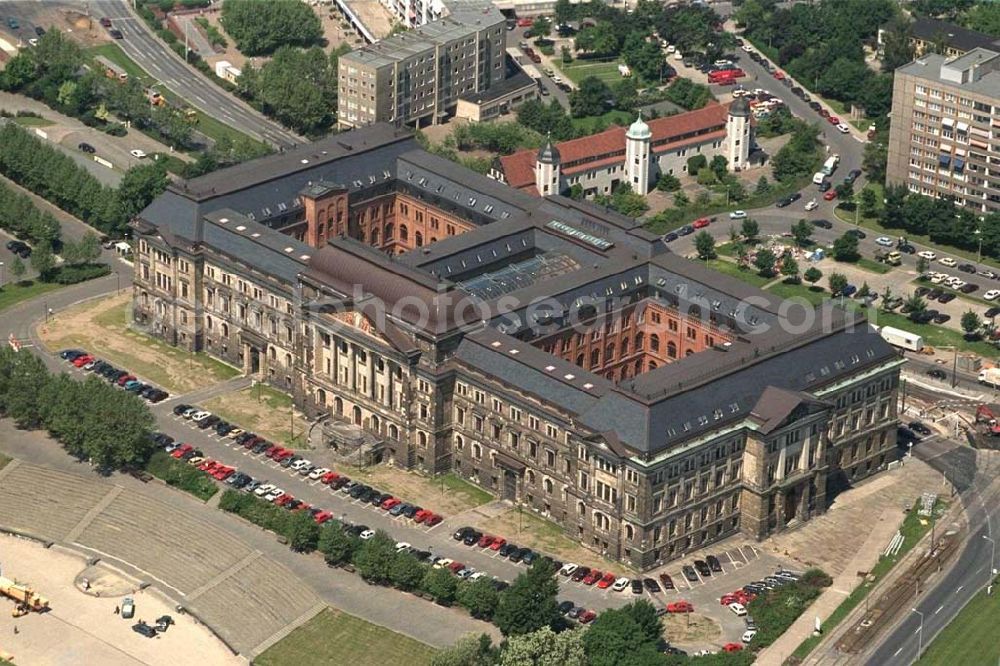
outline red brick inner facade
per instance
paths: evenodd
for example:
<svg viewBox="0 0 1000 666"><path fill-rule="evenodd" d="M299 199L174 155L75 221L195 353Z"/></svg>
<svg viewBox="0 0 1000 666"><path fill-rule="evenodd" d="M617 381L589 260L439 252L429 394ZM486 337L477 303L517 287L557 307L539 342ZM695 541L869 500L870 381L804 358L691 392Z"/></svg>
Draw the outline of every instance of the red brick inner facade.
<svg viewBox="0 0 1000 666"><path fill-rule="evenodd" d="M535 341L534 345L592 372L600 374L613 381L620 381L660 367L675 360L732 340L732 335L696 318L686 316L675 309L658 302L648 300L627 307L615 313L604 323L586 325L583 331L567 329Z"/></svg>

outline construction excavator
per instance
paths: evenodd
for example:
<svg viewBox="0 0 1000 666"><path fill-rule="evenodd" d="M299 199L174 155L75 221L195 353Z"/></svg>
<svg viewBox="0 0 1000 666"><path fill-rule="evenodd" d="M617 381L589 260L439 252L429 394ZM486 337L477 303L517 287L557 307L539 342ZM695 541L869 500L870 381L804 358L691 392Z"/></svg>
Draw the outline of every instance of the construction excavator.
<svg viewBox="0 0 1000 666"><path fill-rule="evenodd" d="M20 584L8 578L0 576L0 595L10 598L16 603L12 614L13 618L20 617L31 612L46 612L49 608L49 601L25 584Z"/></svg>

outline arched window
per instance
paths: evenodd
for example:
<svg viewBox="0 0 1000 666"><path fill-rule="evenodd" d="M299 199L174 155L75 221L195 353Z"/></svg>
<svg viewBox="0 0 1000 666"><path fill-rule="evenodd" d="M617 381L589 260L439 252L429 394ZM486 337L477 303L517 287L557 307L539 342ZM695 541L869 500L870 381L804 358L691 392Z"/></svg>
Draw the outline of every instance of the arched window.
<svg viewBox="0 0 1000 666"><path fill-rule="evenodd" d="M643 362L641 358L635 361L634 366L634 374L637 375L641 373L642 371Z"/></svg>
<svg viewBox="0 0 1000 666"><path fill-rule="evenodd" d="M285 364L288 368L292 366L292 356L290 353L286 353L285 356Z"/></svg>
<svg viewBox="0 0 1000 666"><path fill-rule="evenodd" d="M371 232L371 244L375 245L379 244L379 228L377 225L372 227Z"/></svg>
<svg viewBox="0 0 1000 666"><path fill-rule="evenodd" d="M389 435L391 439L395 440L399 440L399 434L398 427L392 423L389 427Z"/></svg>
<svg viewBox="0 0 1000 666"><path fill-rule="evenodd" d="M694 352L693 350L689 349L687 350L686 350L685 354L686 358L687 356L691 356Z"/></svg>
<svg viewBox="0 0 1000 666"><path fill-rule="evenodd" d="M400 240L404 242L408 241L408 228L404 225L400 225L399 230Z"/></svg>
<svg viewBox="0 0 1000 666"><path fill-rule="evenodd" d="M270 347L268 351L268 354L271 361L275 361L276 359L276 350L274 347Z"/></svg>
<svg viewBox="0 0 1000 666"><path fill-rule="evenodd" d="M421 232L416 232L415 235L415 245L420 248L423 244L423 236Z"/></svg>
<svg viewBox="0 0 1000 666"><path fill-rule="evenodd" d="M651 371L657 368L657 364L655 362L651 361L648 366L648 369Z"/></svg>
<svg viewBox="0 0 1000 666"><path fill-rule="evenodd" d="M429 241L430 244L432 244L437 242L437 238L435 237L431 237Z"/></svg>
<svg viewBox="0 0 1000 666"><path fill-rule="evenodd" d="M582 501L578 501L577 506L578 514L582 516L583 515L585 515L586 509L585 505Z"/></svg>
<svg viewBox="0 0 1000 666"><path fill-rule="evenodd" d="M591 367L597 367L600 363L600 351L595 349L591 353L590 363Z"/></svg>
<svg viewBox="0 0 1000 666"><path fill-rule="evenodd" d="M613 344L608 344L605 350L605 363L611 363L615 357L614 346Z"/></svg>
<svg viewBox="0 0 1000 666"><path fill-rule="evenodd" d="M472 455L474 459L481 459L482 453L481 445L477 443L473 443L472 448Z"/></svg>
<svg viewBox="0 0 1000 666"><path fill-rule="evenodd" d="M660 346L659 336L654 334L650 336L649 343L649 347L651 352L659 352Z"/></svg>
<svg viewBox="0 0 1000 666"><path fill-rule="evenodd" d="M622 357L626 356L629 352L629 340L626 338L621 341L620 347Z"/></svg>
<svg viewBox="0 0 1000 666"><path fill-rule="evenodd" d="M384 225L383 231L384 233L384 241L388 242L392 240L394 231L393 224L389 223L389 224Z"/></svg>
<svg viewBox="0 0 1000 666"><path fill-rule="evenodd" d="M670 358L677 358L677 346L673 341L669 341L667 345L667 356Z"/></svg>
<svg viewBox="0 0 1000 666"><path fill-rule="evenodd" d="M426 447L427 443L427 435L423 432L418 432L418 444L422 447Z"/></svg>
<svg viewBox="0 0 1000 666"><path fill-rule="evenodd" d="M610 520L602 513L595 511L593 515L594 526L599 530L606 531L610 528Z"/></svg>
<svg viewBox="0 0 1000 666"><path fill-rule="evenodd" d="M553 491L553 483L551 479L546 478L543 483L544 490L546 494L551 494Z"/></svg>
<svg viewBox="0 0 1000 666"><path fill-rule="evenodd" d="M626 524L625 529L625 538L630 541L634 539L634 530L633 526Z"/></svg>
<svg viewBox="0 0 1000 666"><path fill-rule="evenodd" d="M634 349L638 352L642 350L644 345L644 334L640 330L635 336L634 345Z"/></svg>
<svg viewBox="0 0 1000 666"><path fill-rule="evenodd" d="M334 401L334 411L335 415L339 416L343 416L343 402L340 397L336 397Z"/></svg>
<svg viewBox="0 0 1000 666"><path fill-rule="evenodd" d="M326 400L327 398L326 391L322 389L318 389L316 393L316 402L321 406L326 406Z"/></svg>
<svg viewBox="0 0 1000 666"><path fill-rule="evenodd" d="M530 470L527 470L526 475L526 480L529 485L535 485L536 477L534 472Z"/></svg>
<svg viewBox="0 0 1000 666"><path fill-rule="evenodd" d="M224 338L228 338L229 334L229 328L227 324L223 322L222 327L222 335Z"/></svg>
<svg viewBox="0 0 1000 666"><path fill-rule="evenodd" d="M206 316L206 326L207 330L212 330L213 328L213 320L211 316Z"/></svg>
<svg viewBox="0 0 1000 666"><path fill-rule="evenodd" d="M576 360L576 365L582 367L584 366L584 362L585 358L583 353L577 355Z"/></svg>
<svg viewBox="0 0 1000 666"><path fill-rule="evenodd" d="M378 416L374 415L370 418L370 429L374 432L379 433L381 432L380 425L380 420Z"/></svg>
<svg viewBox="0 0 1000 666"><path fill-rule="evenodd" d="M460 435L456 435L455 442L456 450L461 451L464 449L464 438Z"/></svg>

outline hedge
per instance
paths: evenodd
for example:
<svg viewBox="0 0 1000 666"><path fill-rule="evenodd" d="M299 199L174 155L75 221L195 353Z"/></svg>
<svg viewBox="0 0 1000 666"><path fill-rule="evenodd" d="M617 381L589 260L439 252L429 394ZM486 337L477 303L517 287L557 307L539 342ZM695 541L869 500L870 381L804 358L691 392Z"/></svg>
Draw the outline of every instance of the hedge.
<svg viewBox="0 0 1000 666"><path fill-rule="evenodd" d="M212 497L218 490L217 484L202 472L183 461L176 460L163 450L157 450L150 458L146 466L146 470L169 485L178 488L206 501Z"/></svg>

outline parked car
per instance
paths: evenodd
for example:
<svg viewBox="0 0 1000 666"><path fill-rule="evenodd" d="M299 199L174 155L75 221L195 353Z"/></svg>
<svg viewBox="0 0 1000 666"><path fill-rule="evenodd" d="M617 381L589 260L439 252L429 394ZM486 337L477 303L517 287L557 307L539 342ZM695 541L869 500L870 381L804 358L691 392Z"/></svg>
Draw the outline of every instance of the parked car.
<svg viewBox="0 0 1000 666"><path fill-rule="evenodd" d="M833 225L829 220L823 219L818 219L811 221L814 226L826 229L832 229Z"/></svg>
<svg viewBox="0 0 1000 666"><path fill-rule="evenodd" d="M90 144L85 142L78 143L78 149L85 153L92 154L96 153L96 149Z"/></svg>
<svg viewBox="0 0 1000 666"><path fill-rule="evenodd" d="M654 578L644 578L643 581L644 586L649 592L653 593L657 593L661 592L661 588Z"/></svg>
<svg viewBox="0 0 1000 666"><path fill-rule="evenodd" d="M133 631L147 638L154 638L157 634L157 629L141 621L131 626Z"/></svg>
<svg viewBox="0 0 1000 666"><path fill-rule="evenodd" d="M716 572L722 572L723 570L721 564L719 560L716 556L712 555L706 556L706 561L711 571Z"/></svg>
<svg viewBox="0 0 1000 666"><path fill-rule="evenodd" d="M689 565L682 565L682 572L687 580L691 582L699 582L698 576L693 567Z"/></svg>
<svg viewBox="0 0 1000 666"><path fill-rule="evenodd" d="M677 601L668 603L666 607L668 613L690 613L694 611L693 605L687 601Z"/></svg>
<svg viewBox="0 0 1000 666"><path fill-rule="evenodd" d="M135 609L134 599L132 597L128 596L123 599L121 606L121 617L124 619L130 619L134 617Z"/></svg>

